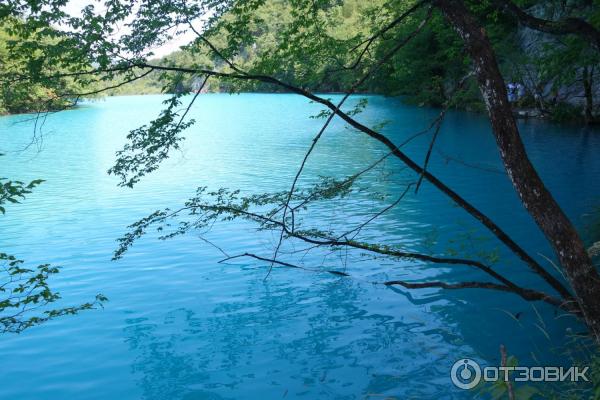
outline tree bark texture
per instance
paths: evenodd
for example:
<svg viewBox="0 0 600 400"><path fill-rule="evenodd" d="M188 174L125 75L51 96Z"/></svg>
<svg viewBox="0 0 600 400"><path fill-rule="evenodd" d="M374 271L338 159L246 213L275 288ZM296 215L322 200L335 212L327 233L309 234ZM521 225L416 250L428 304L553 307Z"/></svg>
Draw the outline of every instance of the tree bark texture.
<svg viewBox="0 0 600 400"><path fill-rule="evenodd" d="M506 86L498 66L494 52L485 31L461 0L437 0L435 4L464 41L465 47L473 62L478 83L489 114L493 132L506 171L525 208L535 221L551 245L569 282L581 309L583 318L595 340L600 342L600 276L587 253L584 244L573 226L544 184L531 163L524 148L507 96Z"/></svg>

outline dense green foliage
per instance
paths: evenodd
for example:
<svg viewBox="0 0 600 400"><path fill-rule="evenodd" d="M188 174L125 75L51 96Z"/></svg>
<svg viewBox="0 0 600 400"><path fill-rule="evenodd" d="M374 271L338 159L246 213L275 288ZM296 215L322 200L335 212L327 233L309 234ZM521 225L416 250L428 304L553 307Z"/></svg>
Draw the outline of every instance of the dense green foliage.
<svg viewBox="0 0 600 400"><path fill-rule="evenodd" d="M424 8L388 30L367 46L367 41L383 26L391 22L417 2L393 0L376 0L368 3L357 0L308 2L304 1L257 0L228 3L224 2L147 2L138 11L138 18L130 26L131 32L116 41L103 39L101 29L116 29L109 24L135 12L134 5L108 1L109 13L101 15L91 6L85 8L81 18L67 16L71 32L54 30L53 26L65 23L66 14L54 13L40 14L42 18L28 18L9 2L2 13L6 14L0 33L0 71L3 81L0 97L0 112L27 112L63 108L72 104L83 87L92 88L86 95L91 98L98 91L114 95L194 91L199 85L199 77L154 71L109 71L98 80L84 75L59 79L46 79L58 72L91 65L102 68L115 64L115 56L127 48L128 61L148 60L147 48L167 43L176 33L165 34L166 27L179 26L189 29L190 20L203 35L180 50L158 60L150 58L154 65L233 70L219 55L224 56L245 72L273 76L285 82L317 92L341 92L350 89L356 76L369 70L379 60L391 51L399 39L414 31L427 12ZM520 108L537 109L538 114L558 120L584 119L592 123L598 115L597 95L600 57L593 47L574 36L555 36L525 28L514 18L500 10L492 0L470 2L471 9L483 23L493 43L506 80L524 85L524 94L515 105ZM369 76L355 91L404 96L406 100L417 104L438 106L446 105L480 111L484 108L479 92L473 80L468 78L471 66L462 49L462 42L435 10L426 24L414 38ZM516 3L536 16L557 20L565 16L584 16L593 26L600 27L600 7L597 1L545 1L523 0ZM203 89L209 91L280 91L284 89L263 82L213 79ZM22 80L23 71L34 73L40 78L35 82ZM211 19L196 22L205 9L213 9ZM60 2L46 1L49 7L60 7ZM205 40L220 50L220 55L215 53Z"/></svg>
<svg viewBox="0 0 600 400"><path fill-rule="evenodd" d="M204 35L243 71L273 76L286 82L318 92L341 92L350 88L357 73L364 73L379 59L392 49L396 39L404 37L415 29L424 13L412 16L403 23L386 32L386 38L375 42L356 66L355 61L360 52L360 45L380 27L408 9L413 2L378 0L366 3L356 0L320 3L315 7L307 3L291 3L280 0L256 1L256 8L232 7ZM597 50L574 36L556 37L521 27L517 21L499 10L491 1L471 2L472 9L482 21L494 45L506 80L523 84L526 92L515 105L522 108L537 109L541 115L558 120L593 119L598 112L596 96L600 60ZM357 91L404 96L406 100L417 104L439 106L446 104L461 108L480 111L484 109L479 91L472 79L467 79L471 65L462 50L462 42L439 14L434 12L430 20L417 36L360 86ZM555 19L567 15L585 15L591 23L600 26L600 8L597 3L580 1L558 2L520 1L521 5L541 17ZM159 60L156 64L197 67L202 66L225 70L229 68L219 56L207 50L202 41L197 41ZM198 81L189 78L177 84L162 82L164 75L154 72L132 84L110 90L111 94L140 94L170 91L193 90ZM208 91L278 91L283 89L260 82L251 81L231 83L212 79L207 86ZM591 96L585 97L585 84L591 85Z"/></svg>
<svg viewBox="0 0 600 400"><path fill-rule="evenodd" d="M46 62L46 56L42 50L36 50L34 54L27 54L23 57L24 53L15 50L22 45L24 51L26 47L26 42L20 34L20 23L18 19L0 20L0 74L2 78L0 90L0 114L11 113L41 112L49 110L56 110L65 108L72 104L73 99L80 88L73 84L72 80L68 78L55 79L51 81L32 83L22 79L23 70L30 69L49 75L59 73L60 69L55 68L53 64ZM36 32L31 32L31 40L36 40ZM46 38L41 41L51 43L54 39Z"/></svg>

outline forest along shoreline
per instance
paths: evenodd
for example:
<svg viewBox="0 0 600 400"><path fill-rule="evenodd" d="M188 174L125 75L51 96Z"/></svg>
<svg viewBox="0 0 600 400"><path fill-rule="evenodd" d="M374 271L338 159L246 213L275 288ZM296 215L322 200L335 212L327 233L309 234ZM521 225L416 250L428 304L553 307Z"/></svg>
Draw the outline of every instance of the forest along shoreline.
<svg viewBox="0 0 600 400"><path fill-rule="evenodd" d="M36 108L43 102L46 106L53 101L51 97L32 98L23 102L20 108L13 108L10 112L2 107L2 103L0 100L0 117L4 117L20 115L28 115L43 114L49 112L57 112L81 108L80 100L76 101L64 101L57 103L51 108L46 108L42 111ZM600 118L592 121L585 121L584 117L563 119L556 116L549 112L544 112L538 109L519 105L521 104L516 101L513 105L513 113L516 118L524 120L542 120L561 125L600 125ZM85 99L93 101L113 97L164 95L171 95L174 93L155 91L145 93L127 92L110 94L109 96L101 96ZM425 104L415 104L410 99L405 96L388 96L380 93L366 92L364 93L356 93L356 95L378 95L398 99L409 105L416 105L420 107L432 107ZM460 107L454 107L455 110L482 114L486 112L478 108ZM256 91L254 92L239 92L248 94L252 93L269 94L283 94L291 92ZM323 94L332 95L342 95L346 93L342 92L323 92ZM203 90L204 94L215 93L227 93L220 91L209 91ZM583 112L583 110L580 106L578 111ZM435 108L442 109L438 106L433 106Z"/></svg>
<svg viewBox="0 0 600 400"><path fill-rule="evenodd" d="M598 124L600 120L600 53L585 46L576 37L555 35L530 28L493 7L483 6L475 9L495 49L501 73L507 85L507 90L516 117L582 124ZM357 92L397 97L401 96L406 103L420 106L441 107L485 113L486 108L475 79L464 79L471 74L471 64L465 61L464 44L440 14L434 14L426 27L395 55L384 68L378 68ZM292 10L285 2L269 1L260 7L261 27L253 31L252 42L237 49L235 60L236 68L250 73L266 68L279 80L313 92L332 94L345 92L353 84L354 74L340 68L339 60L322 60L322 65L291 65L284 72L267 57L279 48L277 38L285 36L285 21L293 19ZM10 42L20 39L13 33L18 20L3 20L0 24L0 60L11 60L0 64L0 75L15 77L3 83L0 92L0 115L54 111L75 107L78 103L63 97L59 93L82 93L82 88L69 78L32 83L21 79L30 67L11 55ZM260 81L235 82L231 80L211 79L204 83L199 76L187 75L166 87L159 70L149 71L139 68L136 79L124 84L116 77L107 77L86 86L85 92L109 95L134 95L180 93L198 91L220 93L238 92L283 93L283 88ZM368 36L365 9L371 7L385 9L385 1L375 0L368 6L360 0L345 0L339 7L335 23L328 27L332 37L353 37ZM219 71L227 70L217 55L195 52L185 46L162 57L150 57L151 64L159 66L175 65L188 68L200 65ZM539 6L526 10L538 18L553 20L561 18L560 9ZM389 42L373 43L372 54L382 54L388 51ZM225 40L217 38L213 45L225 49ZM43 67L60 74L61 68L43 64ZM42 37L38 39L43 43L49 39ZM286 55L282 53L282 64Z"/></svg>

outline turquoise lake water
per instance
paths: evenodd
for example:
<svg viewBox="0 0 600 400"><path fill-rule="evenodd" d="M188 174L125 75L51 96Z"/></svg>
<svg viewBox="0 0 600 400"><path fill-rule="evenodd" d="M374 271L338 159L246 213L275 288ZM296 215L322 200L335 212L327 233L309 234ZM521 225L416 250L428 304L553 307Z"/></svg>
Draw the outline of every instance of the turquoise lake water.
<svg viewBox="0 0 600 400"><path fill-rule="evenodd" d="M201 95L190 114L198 122L186 132L182 149L133 189L117 187L118 179L107 174L128 131L152 120L161 108L162 96L111 97L74 110L48 116L33 142L34 123L29 116L0 117L0 175L24 181L39 178L46 180L23 204L10 207L1 219L0 249L26 260L30 266L48 262L64 267L52 283L63 295L62 305L79 304L103 292L110 300L103 309L59 319L16 335L0 336L0 399L40 400L85 399L283 399L472 398L474 393L453 388L449 372L454 361L467 356L485 365L498 365L500 343L524 365L571 365L572 334L584 330L573 318L558 316L552 308L539 303L526 303L516 296L477 290L450 291L393 289L369 283L389 279L462 281L488 278L466 267L364 258L357 252L312 251L305 255L300 244L284 246L282 258L306 266L351 272L353 279L276 267L266 281L266 263L245 259L219 264L224 255L192 234L161 242L153 232L136 243L121 261L110 261L118 239L131 223L159 208L180 206L199 186L239 188L246 194L288 189L303 155L323 121L309 118L321 108L298 96L282 94ZM432 156L430 171L490 216L551 271L551 251L519 202L502 168L485 115L452 112L447 117ZM398 206L361 231L359 238L419 251L476 256L481 249L499 254L495 267L523 285L546 289L536 277L466 214L425 182L417 194L411 192ZM522 135L535 166L569 216L583 232L589 215L600 202L600 131L534 121L521 123ZM391 158L359 182L359 190L348 198L314 206L304 223L340 232L357 225L394 200L411 175ZM301 179L301 186L316 182L318 176L341 177L359 171L385 154L384 147L336 120L320 141ZM369 106L357 119L371 125L389 120L383 130L397 144L428 125L439 111L404 105L398 100L368 95ZM253 252L269 258L278 236L254 230L250 223L219 223L202 235L231 254ZM431 137L421 136L405 146L407 153L422 163Z"/></svg>

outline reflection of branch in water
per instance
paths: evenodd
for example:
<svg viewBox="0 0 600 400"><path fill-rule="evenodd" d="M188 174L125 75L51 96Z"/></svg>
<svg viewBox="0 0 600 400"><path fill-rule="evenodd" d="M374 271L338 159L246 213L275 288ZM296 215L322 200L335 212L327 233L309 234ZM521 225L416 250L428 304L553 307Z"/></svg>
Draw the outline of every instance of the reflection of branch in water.
<svg viewBox="0 0 600 400"><path fill-rule="evenodd" d="M359 232L389 210L397 206L415 182L408 182L397 200L342 234L337 234L331 229L324 231L320 229L295 229L294 214L290 222L276 214L291 209L289 191L284 191L268 195L258 195L240 198L237 191L232 192L225 189L206 193L204 188L199 189L196 197L187 202L185 206L177 210L158 211L132 225L132 231L119 240L121 244L115 254L115 258L119 258L151 225L169 226L168 219L180 217L192 219L179 223L176 230L161 237L168 238L211 226L217 220L227 221L237 219L247 220L258 224L258 230L281 232L277 250L283 238L313 246L312 248L351 250L373 256L386 257L392 261L405 260L421 261L428 264L459 265L475 268L493 279L492 281L478 281L470 279L457 283L430 279L418 282L412 282L396 279L378 282L387 286L397 285L409 289L435 288L452 289L489 289L515 294L528 301L543 301L563 310L579 315L580 310L570 297L558 297L533 288L524 287L506 277L506 273L475 259L445 257L413 251L400 247L348 238L348 236ZM356 174L342 180L327 180L323 183L295 193L295 197L305 206L316 201L343 197L350 192L345 183L354 181ZM298 266L274 256L266 258L251 252L246 252L235 257L250 257L270 262L269 273L274 264L297 268ZM276 204L276 212L265 210L265 204ZM329 273L342 276L349 276L346 272L328 270Z"/></svg>
<svg viewBox="0 0 600 400"><path fill-rule="evenodd" d="M282 398L286 392L288 397L325 398L352 397L357 393L384 393L405 394L398 380L420 368L427 369L441 360L445 362L453 355L447 353L447 338L458 340L459 335L449 326L439 321L435 312L422 319L410 315L400 320L391 313L374 311L365 301L365 292L369 287L335 279L323 280L310 286L276 283L266 285L249 270L246 280L231 276L237 284L225 284L218 273L202 285L213 285L221 291L210 290L216 297L208 297L193 307L174 310L154 321L143 318L128 319L125 334L130 353L135 357L131 372L142 392L140 398L145 400L172 399L194 400L236 398ZM405 357L418 348L427 353L412 362L408 370L398 357L397 349L402 349ZM401 303L410 303L402 297Z"/></svg>
<svg viewBox="0 0 600 400"><path fill-rule="evenodd" d="M132 367L132 373L140 376L138 383L142 390L142 399L146 400L163 399L226 399L211 391L203 389L197 390L189 388L190 383L207 382L209 375L203 371L202 365L206 365L208 359L202 359L211 355L208 351L204 357L199 357L195 353L181 351L177 349L184 338L181 334L173 333L165 334L161 332L161 328L169 324L176 324L181 325L181 313L171 312L165 318L165 325L161 326L145 323L145 319L132 319L127 321L129 325L124 329L131 352L139 353ZM191 312L187 311L183 314L184 327L182 327L181 332L189 330Z"/></svg>
<svg viewBox="0 0 600 400"><path fill-rule="evenodd" d="M466 167L467 167L493 173L503 175L507 175L504 171L494 167L478 164L469 163L465 161L458 158L453 157L445 153L438 149L436 151L444 160L447 164L451 161L455 162Z"/></svg>
<svg viewBox="0 0 600 400"><path fill-rule="evenodd" d="M441 281L410 282L402 280L372 281L368 282L375 285L394 286L401 286L407 289L439 288L444 289L487 289L517 294L526 300L531 301L543 301L561 308L570 309L570 304L550 296L544 293L533 290L520 287L496 274L487 267L483 266L484 271L500 278L505 283L501 284L491 282L471 281L465 281L457 283L449 283ZM269 262L271 265L276 264L286 267L305 270L305 271L326 273L343 277L351 277L349 273L330 269L321 270L308 268L275 259L262 257L252 253L244 253L238 255L227 257L219 262L225 262L233 259L245 257L253 258L262 261Z"/></svg>

